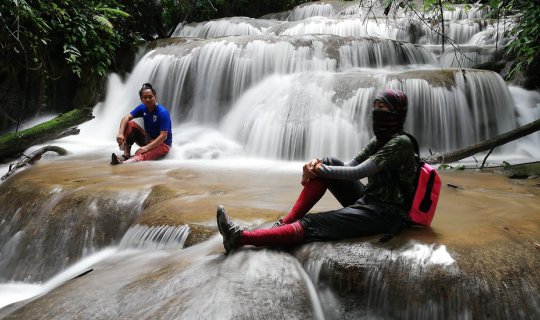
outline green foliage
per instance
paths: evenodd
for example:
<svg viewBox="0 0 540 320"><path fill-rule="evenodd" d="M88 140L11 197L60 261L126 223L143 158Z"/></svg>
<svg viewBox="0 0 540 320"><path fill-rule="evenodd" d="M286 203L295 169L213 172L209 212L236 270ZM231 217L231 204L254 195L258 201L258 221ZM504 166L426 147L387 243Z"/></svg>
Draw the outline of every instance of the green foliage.
<svg viewBox="0 0 540 320"><path fill-rule="evenodd" d="M115 29L115 23L120 24L130 16L122 10L116 0L99 1L89 0L63 0L59 1L39 0L30 1L26 0L4 0L0 6L1 23L6 32L0 33L1 57L3 61L10 61L10 64L2 64L2 68L9 68L16 72L23 68L34 70L41 70L50 77L58 77L66 69L57 61L63 59L70 71L80 77L84 75L104 75L115 60L116 50L123 43L136 43L136 36L132 33L119 33L120 29Z"/></svg>
<svg viewBox="0 0 540 320"><path fill-rule="evenodd" d="M0 58L6 63L0 63L0 69L10 69L15 75L22 69L39 70L53 78L58 78L65 69L58 60L62 60L72 73L78 76L105 75L118 58L117 53L119 47L134 48L141 44L141 37L147 40L168 37L179 22L202 21L226 16L263 14L284 9L306 1L296 0L263 0L255 2L246 0L229 1L225 0L62 0L55 1L45 0L3 0L0 5L0 24L5 32L0 33Z"/></svg>
<svg viewBox="0 0 540 320"><path fill-rule="evenodd" d="M488 0L483 2L483 6L491 9L485 18L499 19L505 16L517 15L516 25L509 32L514 38L508 46L507 54L515 61L507 78L510 79L517 77L519 73L523 72L529 75L537 75L540 68L540 64L538 62L540 58L540 0Z"/></svg>
<svg viewBox="0 0 540 320"><path fill-rule="evenodd" d="M512 77L516 76L517 72L523 71L528 72L533 72L537 71L539 66L538 62L540 58L540 5L529 0L525 1L514 0L508 2L509 9L519 8L520 15L516 25L511 31L515 39L509 45L509 54L513 56L515 60L515 64L513 67L509 76Z"/></svg>

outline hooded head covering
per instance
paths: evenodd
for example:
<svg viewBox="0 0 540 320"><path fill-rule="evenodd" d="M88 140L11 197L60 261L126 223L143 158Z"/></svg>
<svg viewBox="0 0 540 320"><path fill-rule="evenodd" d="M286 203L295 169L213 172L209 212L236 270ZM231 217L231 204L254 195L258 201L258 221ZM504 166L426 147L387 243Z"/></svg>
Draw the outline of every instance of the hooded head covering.
<svg viewBox="0 0 540 320"><path fill-rule="evenodd" d="M379 100L387 104L389 108L388 111L373 108L373 131L378 140L382 142L388 140L396 133L403 130L403 126L406 118L408 106L408 100L406 95L402 91L395 89L386 89L377 96L374 100Z"/></svg>

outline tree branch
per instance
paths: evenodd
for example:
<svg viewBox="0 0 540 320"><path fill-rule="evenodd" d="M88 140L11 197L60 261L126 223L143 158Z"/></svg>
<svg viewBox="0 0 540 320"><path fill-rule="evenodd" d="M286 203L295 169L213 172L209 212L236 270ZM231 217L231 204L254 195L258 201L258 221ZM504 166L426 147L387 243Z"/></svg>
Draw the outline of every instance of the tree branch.
<svg viewBox="0 0 540 320"><path fill-rule="evenodd" d="M10 165L8 172L1 177L2 181L6 179L18 170L26 166L34 164L41 159L43 154L49 151L53 151L62 156L66 155L67 151L63 148L56 146L46 146L41 148L27 156L25 154L21 160L14 164Z"/></svg>
<svg viewBox="0 0 540 320"><path fill-rule="evenodd" d="M420 15L408 1L404 2L411 11L419 18L421 22L427 26L432 31L439 35L443 38L443 44L445 38L451 46L465 58L470 61L474 61L466 55L458 44L452 39L445 35L445 34L438 31L433 28L426 22L424 18L420 16ZM442 23L444 24L444 18ZM457 60L457 55L455 57ZM443 25L443 29L444 31L444 27Z"/></svg>
<svg viewBox="0 0 540 320"><path fill-rule="evenodd" d="M432 164L448 163L455 162L473 155L480 152L492 149L540 130L540 119L538 119L533 122L508 132L461 149L446 153L441 155L435 154L430 156L425 159L426 162Z"/></svg>

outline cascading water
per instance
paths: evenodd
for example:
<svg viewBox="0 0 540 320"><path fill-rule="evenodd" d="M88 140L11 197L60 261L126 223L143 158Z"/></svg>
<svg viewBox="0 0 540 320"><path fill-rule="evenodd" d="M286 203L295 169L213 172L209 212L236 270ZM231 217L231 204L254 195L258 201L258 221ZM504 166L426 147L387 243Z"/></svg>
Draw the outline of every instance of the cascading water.
<svg viewBox="0 0 540 320"><path fill-rule="evenodd" d="M418 137L422 148L438 152L450 151L516 128L518 123L511 94L500 76L494 72L464 69L443 70L439 67L469 67L493 60L496 51L501 50L508 41L503 32L511 22L505 20L499 25L493 21L480 19L485 12L476 8L467 11L462 7L446 14L448 36L454 39L441 56L441 37L421 22L413 11L400 11L392 16L382 16L382 7L363 8L361 2L328 1L299 6L280 21L245 18L232 18L187 25L179 25L174 34L193 37L155 43L149 53L140 60L126 84L115 97L125 97L121 103L111 97L104 102L104 114L117 119L136 103L132 94L143 81L150 81L158 89L159 101L170 109L175 122L179 124L176 144L182 152L176 153L179 157L214 157L218 154L237 153L224 150L222 146L239 144L247 155L264 158L298 160L329 154L342 158L350 158L370 136L369 108L377 92L388 87L403 89L408 94L411 102L406 128ZM190 140L189 131L184 134L185 122L223 133L215 142ZM518 149L522 156L532 156L534 147L525 141ZM508 147L501 149L506 154L517 150ZM114 135L114 125L109 135ZM210 148L219 152L207 152Z"/></svg>
<svg viewBox="0 0 540 320"><path fill-rule="evenodd" d="M98 198L91 192L82 188L68 191L53 187L48 194L35 194L35 191L29 190L25 193L2 190L0 200L3 204L0 219L0 237L2 241L0 247L0 279L4 281L16 281L39 282L49 278L85 256L119 240L133 222L139 213L142 200L147 196L148 191L133 193L121 192ZM33 199L25 203L23 199Z"/></svg>
<svg viewBox="0 0 540 320"><path fill-rule="evenodd" d="M189 226L183 226L178 227L174 226L170 226L148 227L139 225L135 225L128 230L119 244L119 249L124 249L129 248L158 250L175 248L179 248L183 247L189 231Z"/></svg>
<svg viewBox="0 0 540 320"><path fill-rule="evenodd" d="M348 160L371 138L370 108L375 95L385 88L402 89L409 97L410 110L405 127L418 138L424 155L430 150L440 152L450 151L508 131L540 117L540 96L515 87L509 88L497 73L466 68L490 61L510 40L501 32L512 23L504 20L501 24L481 19L485 12L460 8L445 13L447 35L460 45L457 49L447 43L443 54L440 36L425 25L409 10L383 17L384 7L362 8L362 2L321 1L300 6L291 11L266 16L262 19L236 17L178 26L173 38L152 43L126 80L110 75L106 100L95 108L96 120L81 126L81 135L62 140L77 156L103 150L104 145L116 152L114 140L120 119L139 103L137 93L142 83L151 82L158 92L158 101L169 109L173 118L174 145L168 160L217 159L235 164L248 157L290 161L331 155ZM106 246L117 246L105 255L114 258L120 251L143 250L134 260L138 266L148 250L179 250L170 256L182 256L182 267L159 264L144 266L152 275L143 275L124 265L133 275L120 271L103 271L102 275L130 286L118 289L123 297L135 297L148 286L160 294L148 298L153 301L142 308L135 299L116 303L117 292L112 289L99 301L111 309L99 309L103 317L122 317L118 310L129 310L142 317L154 316L162 305L161 315L175 317L180 315L216 317L222 309L230 318L236 315L232 309L195 302L214 295L245 312L251 311L248 306L225 295L248 294L235 285L239 277L249 276L255 288L261 280L270 290L257 298L262 306L271 294L280 270L292 279L280 281L290 286L301 298L290 296L290 292L280 292L299 318L308 313L315 318L337 317L348 308L318 279L335 269L322 252L310 251L303 270L291 256L262 251L237 255L223 262L207 256L218 242L214 239L203 248L183 249L189 227L141 226L136 220L150 191L143 189L139 194L116 194L123 202L100 194L100 200L78 197L62 192L52 192L29 204L17 204L0 210L0 280L44 281L84 257L90 259ZM457 271L446 250L420 245L427 252L427 262L408 258L425 254L406 247L398 252L371 248L358 250L370 258L365 260L366 279L358 289L372 292L360 303L360 316L369 317L399 316L428 319L430 315L448 316L454 307L431 301L416 309L408 306L402 313L386 313L389 282L378 282L388 270L405 273L410 287L417 290L413 281L422 277L418 270L435 264L440 272L454 276ZM520 160L540 157L537 147L540 135L536 134L497 150L503 157L520 156ZM466 318L468 305L460 305L460 286L451 300ZM74 272L58 275L63 283L90 267L85 263ZM379 257L396 262L383 271L376 267ZM42 293L60 284L56 279L53 286L48 283L24 297ZM81 298L80 305L67 303L58 307L82 311L85 301ZM187 311L177 306L177 294L191 304ZM81 212L66 207L81 202L86 209ZM522 282L534 295L534 284L527 279ZM225 288L225 293L215 292L216 282ZM216 276L216 271L233 280L228 282ZM207 271L211 278L200 277L200 270ZM481 283L474 287L483 294ZM485 285L494 292L498 286ZM305 304L298 308L295 298Z"/></svg>

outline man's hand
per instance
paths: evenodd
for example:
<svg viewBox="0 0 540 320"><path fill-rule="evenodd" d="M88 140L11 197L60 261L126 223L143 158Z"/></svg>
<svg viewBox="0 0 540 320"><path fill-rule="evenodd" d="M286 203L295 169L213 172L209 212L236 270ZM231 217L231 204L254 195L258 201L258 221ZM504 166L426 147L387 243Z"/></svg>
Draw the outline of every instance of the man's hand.
<svg viewBox="0 0 540 320"><path fill-rule="evenodd" d="M135 152L135 155L137 155L145 153L149 151L150 150L146 147L148 146L144 146L140 148Z"/></svg>
<svg viewBox="0 0 540 320"><path fill-rule="evenodd" d="M125 138L124 135L119 133L116 138L116 140L119 146L120 146L125 142Z"/></svg>
<svg viewBox="0 0 540 320"><path fill-rule="evenodd" d="M309 180L317 177L317 173L316 171L322 162L322 160L315 158L310 161L303 166L303 173L301 183L304 186Z"/></svg>
<svg viewBox="0 0 540 320"><path fill-rule="evenodd" d="M124 135L125 132L129 122L133 119L133 117L130 113L121 119L118 134L116 138L116 140L121 150L124 150L125 145L126 141L126 137Z"/></svg>

